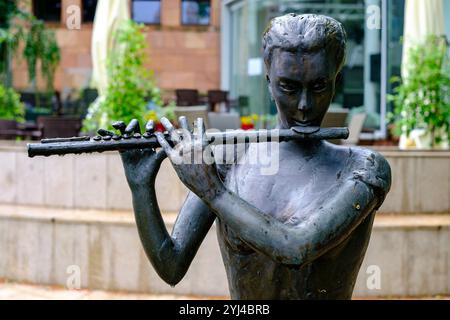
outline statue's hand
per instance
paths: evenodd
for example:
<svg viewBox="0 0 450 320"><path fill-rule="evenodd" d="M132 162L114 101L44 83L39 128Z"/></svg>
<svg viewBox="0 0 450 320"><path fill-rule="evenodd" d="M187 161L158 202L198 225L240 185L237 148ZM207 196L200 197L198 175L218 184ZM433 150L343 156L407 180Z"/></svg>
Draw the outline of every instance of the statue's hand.
<svg viewBox="0 0 450 320"><path fill-rule="evenodd" d="M225 187L218 174L213 154L205 136L205 131L203 119L199 118L196 124L196 132L195 137L189 127L185 117L180 117L179 122L181 128L179 132L174 128L168 119L164 118L160 119L162 124L170 134L174 147L172 148L162 133L156 133L157 138L159 143L165 151L180 179L190 190L203 200L208 200L213 199L218 194L224 191Z"/></svg>
<svg viewBox="0 0 450 320"><path fill-rule="evenodd" d="M157 152L151 149L147 149L143 150L129 150L120 152L123 165L128 183L131 189L138 187L149 187L153 186L162 161L167 157L164 150Z"/></svg>
<svg viewBox="0 0 450 320"><path fill-rule="evenodd" d="M153 149L145 149L139 150L132 150L120 151L122 161L128 183L131 189L138 187L149 187L153 186L155 180L161 164L163 160L167 157L164 150L157 152ZM120 130L120 135L132 135L140 132L139 122L133 119L127 127L123 122L120 121L113 124L114 129ZM146 124L147 133L153 132L154 125L152 121ZM105 133L110 135L112 133L104 130L99 130L99 134Z"/></svg>

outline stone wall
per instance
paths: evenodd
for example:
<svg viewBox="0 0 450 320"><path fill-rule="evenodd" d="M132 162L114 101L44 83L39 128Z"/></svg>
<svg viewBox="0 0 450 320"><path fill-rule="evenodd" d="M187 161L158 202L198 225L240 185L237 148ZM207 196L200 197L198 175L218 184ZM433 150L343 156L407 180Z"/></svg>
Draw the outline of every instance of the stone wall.
<svg viewBox="0 0 450 320"><path fill-rule="evenodd" d="M217 241L215 226L209 231L185 277L176 287L172 288L160 279L146 257L139 239L133 217L129 212L109 212L93 210L47 209L42 208L0 205L0 279L39 284L66 286L69 276L73 274L73 267L79 268L82 288L152 293L210 296L228 296L228 286L224 268ZM450 216L387 216L379 215L375 221L369 248L359 274L354 293L354 297L389 296L430 296L450 293L450 247ZM165 215L167 227L171 229L176 218L172 215Z"/></svg>
<svg viewBox="0 0 450 320"><path fill-rule="evenodd" d="M31 159L26 154L25 143L13 144L0 146L0 183L2 187L0 194L0 204L24 205L84 209L121 210L131 210L131 193L128 187L119 155L115 153L107 153L101 154L42 158L38 157ZM169 161L165 160L162 165L156 183L157 194L162 212L178 212L187 194L187 190L178 179Z"/></svg>
<svg viewBox="0 0 450 320"><path fill-rule="evenodd" d="M211 22L209 26L181 26L180 16L181 0L163 0L161 10L161 24L157 26L146 26L146 36L148 44L147 52L149 59L147 67L155 71L155 77L159 86L170 93L177 88L193 88L204 92L210 89L220 89L220 0L211 0ZM91 49L92 23L85 23L81 25L81 30L70 30L65 27L65 9L70 5L74 4L79 5L82 0L62 0L63 6L61 24L50 23L46 24L56 31L57 40L61 50L61 63L56 73L55 82L56 89L62 91L69 88L81 89L89 84L91 73ZM28 89L29 84L25 61L21 59L15 59L13 68L14 86L19 89Z"/></svg>
<svg viewBox="0 0 450 320"><path fill-rule="evenodd" d="M78 209L88 208L114 210L131 210L131 195L125 179L121 162L118 155L114 153L29 159L26 154L25 144L14 144L3 142L0 146L0 181L4 191L0 193L0 204L31 205L44 205L48 207L58 207ZM450 152L415 152L411 151L379 150L385 155L392 167L392 188L380 210L381 213L423 214L439 213L444 214L450 213ZM157 179L157 193L161 209L165 212L178 212L188 191L179 180L169 162L165 160Z"/></svg>
<svg viewBox="0 0 450 320"><path fill-rule="evenodd" d="M223 296L228 294L226 278L219 251L214 227L209 233L185 278L177 287L171 288L160 279L147 261L140 244L131 210L131 197L118 155L113 153L28 159L24 143L2 141L0 148L0 278L43 284L65 285L67 278L67 266L78 265L82 273L82 286L86 288L161 293ZM449 258L450 222L449 210L450 152L402 152L391 150L380 150L392 165L393 175L392 189L376 219L370 244L355 290L355 296L422 295L450 294ZM188 191L180 182L167 159L163 164L156 182L159 202L169 230L172 226ZM381 288L369 289L367 284L374 270L381 272Z"/></svg>

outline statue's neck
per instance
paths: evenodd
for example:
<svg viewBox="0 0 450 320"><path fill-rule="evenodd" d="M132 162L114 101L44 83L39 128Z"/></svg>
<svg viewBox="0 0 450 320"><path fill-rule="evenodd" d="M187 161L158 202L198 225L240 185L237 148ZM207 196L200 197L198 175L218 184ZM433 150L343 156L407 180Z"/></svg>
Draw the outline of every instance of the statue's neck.
<svg viewBox="0 0 450 320"><path fill-rule="evenodd" d="M287 151L291 152L293 151L298 154L305 157L313 156L322 152L324 145L324 140L293 140L284 143L279 146Z"/></svg>

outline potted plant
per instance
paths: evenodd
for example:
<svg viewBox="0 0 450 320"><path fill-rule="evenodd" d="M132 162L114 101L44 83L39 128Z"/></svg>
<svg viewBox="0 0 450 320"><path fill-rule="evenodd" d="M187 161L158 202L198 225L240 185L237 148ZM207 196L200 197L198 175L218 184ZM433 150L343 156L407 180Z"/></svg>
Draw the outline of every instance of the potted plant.
<svg viewBox="0 0 450 320"><path fill-rule="evenodd" d="M446 38L431 36L422 43L412 47L409 53L410 58L407 68L407 79L394 78L393 82L400 84L394 89L394 94L389 97L394 106L394 110L390 117L395 126L395 133L401 136L400 143L401 148L413 147L420 148L447 148L450 135L450 71Z"/></svg>
<svg viewBox="0 0 450 320"><path fill-rule="evenodd" d="M59 46L58 45L54 31L47 29L43 21L35 19L32 15L29 21L29 29L24 37L25 45L23 54L27 64L29 80L32 86L32 89L35 94L36 107L41 107L40 99L39 86L37 80L38 65L41 65L39 70L45 82L45 89L44 94L49 97L54 97L54 75L61 59Z"/></svg>
<svg viewBox="0 0 450 320"><path fill-rule="evenodd" d="M12 138L14 139L17 135L17 122L23 122L24 118L25 108L23 104L20 100L19 96L12 88L8 88L0 84L0 137L9 139Z"/></svg>
<svg viewBox="0 0 450 320"><path fill-rule="evenodd" d="M15 90L11 88L7 88L0 84L0 119L5 120L13 120L19 122L24 122L24 117L25 109L24 105L20 100L19 94Z"/></svg>

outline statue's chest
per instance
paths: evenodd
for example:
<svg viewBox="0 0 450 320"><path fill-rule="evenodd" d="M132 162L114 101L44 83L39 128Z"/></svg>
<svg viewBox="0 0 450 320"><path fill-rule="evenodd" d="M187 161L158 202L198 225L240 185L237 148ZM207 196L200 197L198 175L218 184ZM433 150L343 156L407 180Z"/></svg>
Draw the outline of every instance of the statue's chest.
<svg viewBox="0 0 450 320"><path fill-rule="evenodd" d="M249 203L261 211L283 222L285 222L298 211L299 206L296 200L297 198L293 189L294 180L289 177L284 177L280 174L276 176L264 176L259 174L258 170L250 167L242 167L232 171L228 177L227 182L227 187L241 198Z"/></svg>
<svg viewBox="0 0 450 320"><path fill-rule="evenodd" d="M262 175L259 168L255 166L247 165L236 166L228 173L226 182L227 188L236 193L239 197L248 202L263 212L286 224L296 225L306 218L315 210L320 207L320 203L327 197L327 192L335 181L338 175L331 169L325 166L318 165L310 166L297 159L297 161L285 161L275 175Z"/></svg>

